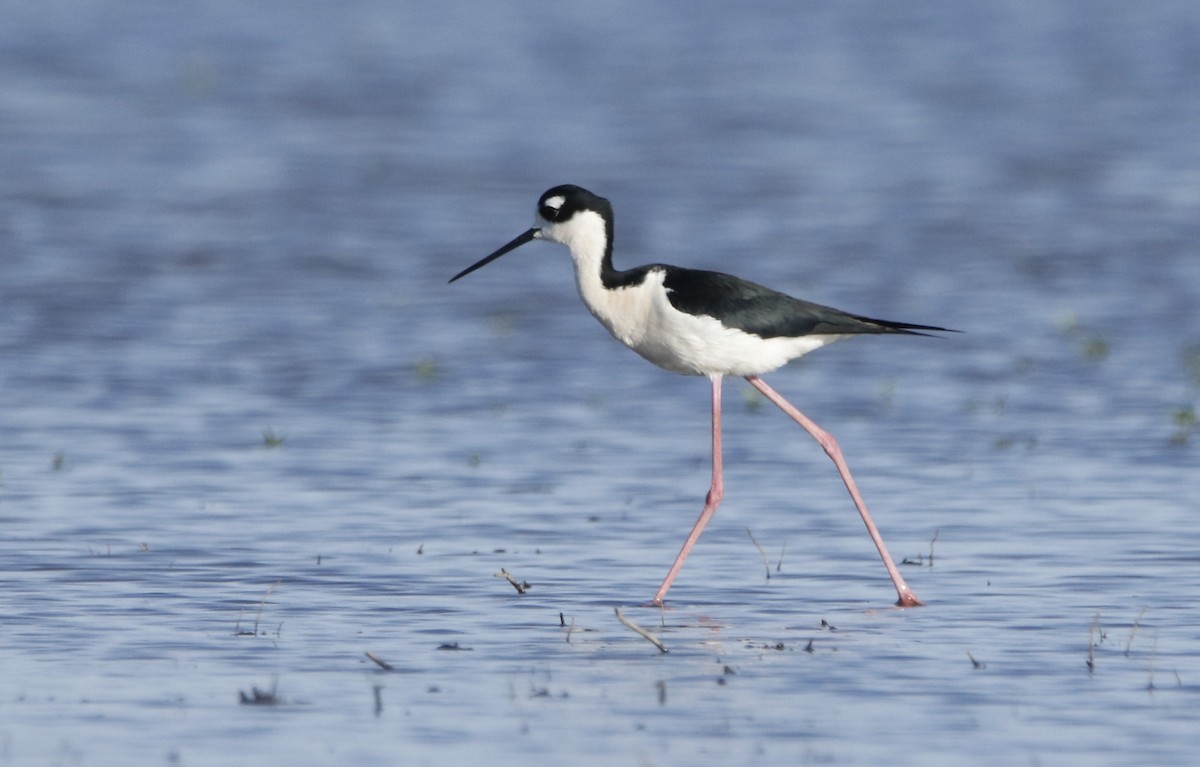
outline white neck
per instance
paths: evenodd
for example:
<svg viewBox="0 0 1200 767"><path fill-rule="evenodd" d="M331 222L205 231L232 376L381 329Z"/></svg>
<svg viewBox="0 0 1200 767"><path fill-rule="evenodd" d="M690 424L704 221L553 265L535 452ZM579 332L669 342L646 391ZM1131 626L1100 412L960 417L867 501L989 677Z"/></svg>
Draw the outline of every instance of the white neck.
<svg viewBox="0 0 1200 767"><path fill-rule="evenodd" d="M595 281L599 287L601 273L604 267L604 257L608 249L607 225L603 217L593 211L581 211L572 217L569 221L542 228L544 238L567 245L575 265L577 279L582 293L584 282Z"/></svg>

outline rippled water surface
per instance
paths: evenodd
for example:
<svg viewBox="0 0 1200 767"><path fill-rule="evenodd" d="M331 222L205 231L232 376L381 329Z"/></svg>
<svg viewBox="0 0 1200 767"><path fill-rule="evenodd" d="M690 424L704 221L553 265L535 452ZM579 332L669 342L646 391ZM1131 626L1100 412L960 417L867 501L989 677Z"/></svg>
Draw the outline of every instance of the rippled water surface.
<svg viewBox="0 0 1200 767"><path fill-rule="evenodd" d="M185 7L56 0L0 8L0 764L851 764L1190 764L1200 744L1200 475L1195 418L1200 369L1200 7L1191 2L930 4L690 3L193 3ZM865 338L823 350L767 379L838 438L905 576L928 606L902 611L832 466L809 438L738 380L726 385L726 500L660 611L645 606L700 507L708 479L708 383L658 371L612 341L579 304L565 251L535 243L451 287L447 278L528 227L538 193L563 181L581 184L615 201L618 266L659 261L726 270L852 312L963 329L949 339ZM614 606L664 641L665 655L616 621ZM523 596L495 574L532 584Z"/></svg>

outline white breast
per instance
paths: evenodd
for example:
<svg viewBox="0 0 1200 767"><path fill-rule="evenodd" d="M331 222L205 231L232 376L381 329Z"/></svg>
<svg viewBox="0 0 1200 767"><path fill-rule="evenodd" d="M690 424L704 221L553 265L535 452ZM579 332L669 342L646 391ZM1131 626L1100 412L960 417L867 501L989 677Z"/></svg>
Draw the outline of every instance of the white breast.
<svg viewBox="0 0 1200 767"><path fill-rule="evenodd" d="M682 374L703 375L714 374L743 376L770 372L792 360L842 337L835 335L813 335L796 338L780 337L766 339L725 326L715 318L682 313L672 306L663 283L666 275L662 270L651 270L639 285L612 289L605 288L599 278L577 269L577 282L581 296L592 314L620 341L649 361L665 369Z"/></svg>

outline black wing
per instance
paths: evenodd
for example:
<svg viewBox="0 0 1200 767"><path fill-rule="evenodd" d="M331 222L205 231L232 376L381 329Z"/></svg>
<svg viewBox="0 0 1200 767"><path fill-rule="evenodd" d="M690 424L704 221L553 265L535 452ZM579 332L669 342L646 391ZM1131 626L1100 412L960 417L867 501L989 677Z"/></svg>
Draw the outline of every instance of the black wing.
<svg viewBox="0 0 1200 767"><path fill-rule="evenodd" d="M895 333L917 335L929 335L919 331L946 331L940 327L873 319L801 300L742 279L722 273L673 267L660 267L666 270L665 284L671 304L681 312L716 318L726 325L763 338L782 337L798 337L807 335L882 334Z"/></svg>

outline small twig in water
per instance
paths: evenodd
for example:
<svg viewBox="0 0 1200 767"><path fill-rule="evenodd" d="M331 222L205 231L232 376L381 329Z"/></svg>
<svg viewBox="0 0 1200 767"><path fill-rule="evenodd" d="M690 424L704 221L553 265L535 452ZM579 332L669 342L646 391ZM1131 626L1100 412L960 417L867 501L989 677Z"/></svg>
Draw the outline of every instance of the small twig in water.
<svg viewBox="0 0 1200 767"><path fill-rule="evenodd" d="M385 671L395 671L394 666L384 660L372 652L369 651L365 652L366 657L376 664Z"/></svg>
<svg viewBox="0 0 1200 767"><path fill-rule="evenodd" d="M523 594L532 586L526 581L518 582L506 569L502 568L499 573L494 574L494 577L504 577L514 588L518 594Z"/></svg>
<svg viewBox="0 0 1200 767"><path fill-rule="evenodd" d="M1155 674L1155 668L1157 657L1158 631L1155 629L1150 661L1149 678L1147 686L1147 690L1152 692L1156 689L1154 680Z"/></svg>
<svg viewBox="0 0 1200 767"><path fill-rule="evenodd" d="M905 565L922 566L927 566L932 567L934 563L934 546L938 538L941 529L935 531L934 535L930 542L929 553L927 561L923 555L918 555L914 558L910 557L906 557L902 559L901 564Z"/></svg>
<svg viewBox="0 0 1200 767"><path fill-rule="evenodd" d="M240 629L241 614L235 627L235 635L242 636L250 635L257 636L259 633L259 625L264 607L269 596L282 581L280 579L270 586L264 594L259 603L255 618L253 630L245 631Z"/></svg>
<svg viewBox="0 0 1200 767"><path fill-rule="evenodd" d="M771 568L769 560L765 551L755 538L750 528L746 527L746 531L748 536L753 544L760 554L762 558L765 570L766 578L769 581L771 577Z"/></svg>
<svg viewBox="0 0 1200 767"><path fill-rule="evenodd" d="M281 582L281 578L271 585L264 594L259 604L258 610L256 614L254 629L255 634L257 634L261 616L268 598L270 595Z"/></svg>
<svg viewBox="0 0 1200 767"><path fill-rule="evenodd" d="M662 654L669 652L662 642L645 630L625 617L618 608L613 608L619 622L639 635L657 647Z"/></svg>
<svg viewBox="0 0 1200 767"><path fill-rule="evenodd" d="M271 706L281 704L281 700L277 695L277 680L270 690L263 690L252 686L250 695L239 689L239 702L243 705L264 705Z"/></svg>
<svg viewBox="0 0 1200 767"><path fill-rule="evenodd" d="M564 629L566 634L565 639L566 643L571 643L571 636L576 630L575 626L577 621L573 615L572 620L569 627L565 621L564 613L560 612L559 614L560 622L560 627Z"/></svg>
<svg viewBox="0 0 1200 767"><path fill-rule="evenodd" d="M1100 614L1096 613L1095 617L1089 629L1088 656L1086 662L1089 673L1093 673L1095 669L1095 658L1096 636L1099 629Z"/></svg>
<svg viewBox="0 0 1200 767"><path fill-rule="evenodd" d="M1132 643L1140 627L1140 622L1146 611L1144 607L1139 613L1131 628L1129 637L1124 652L1125 657L1129 657Z"/></svg>

